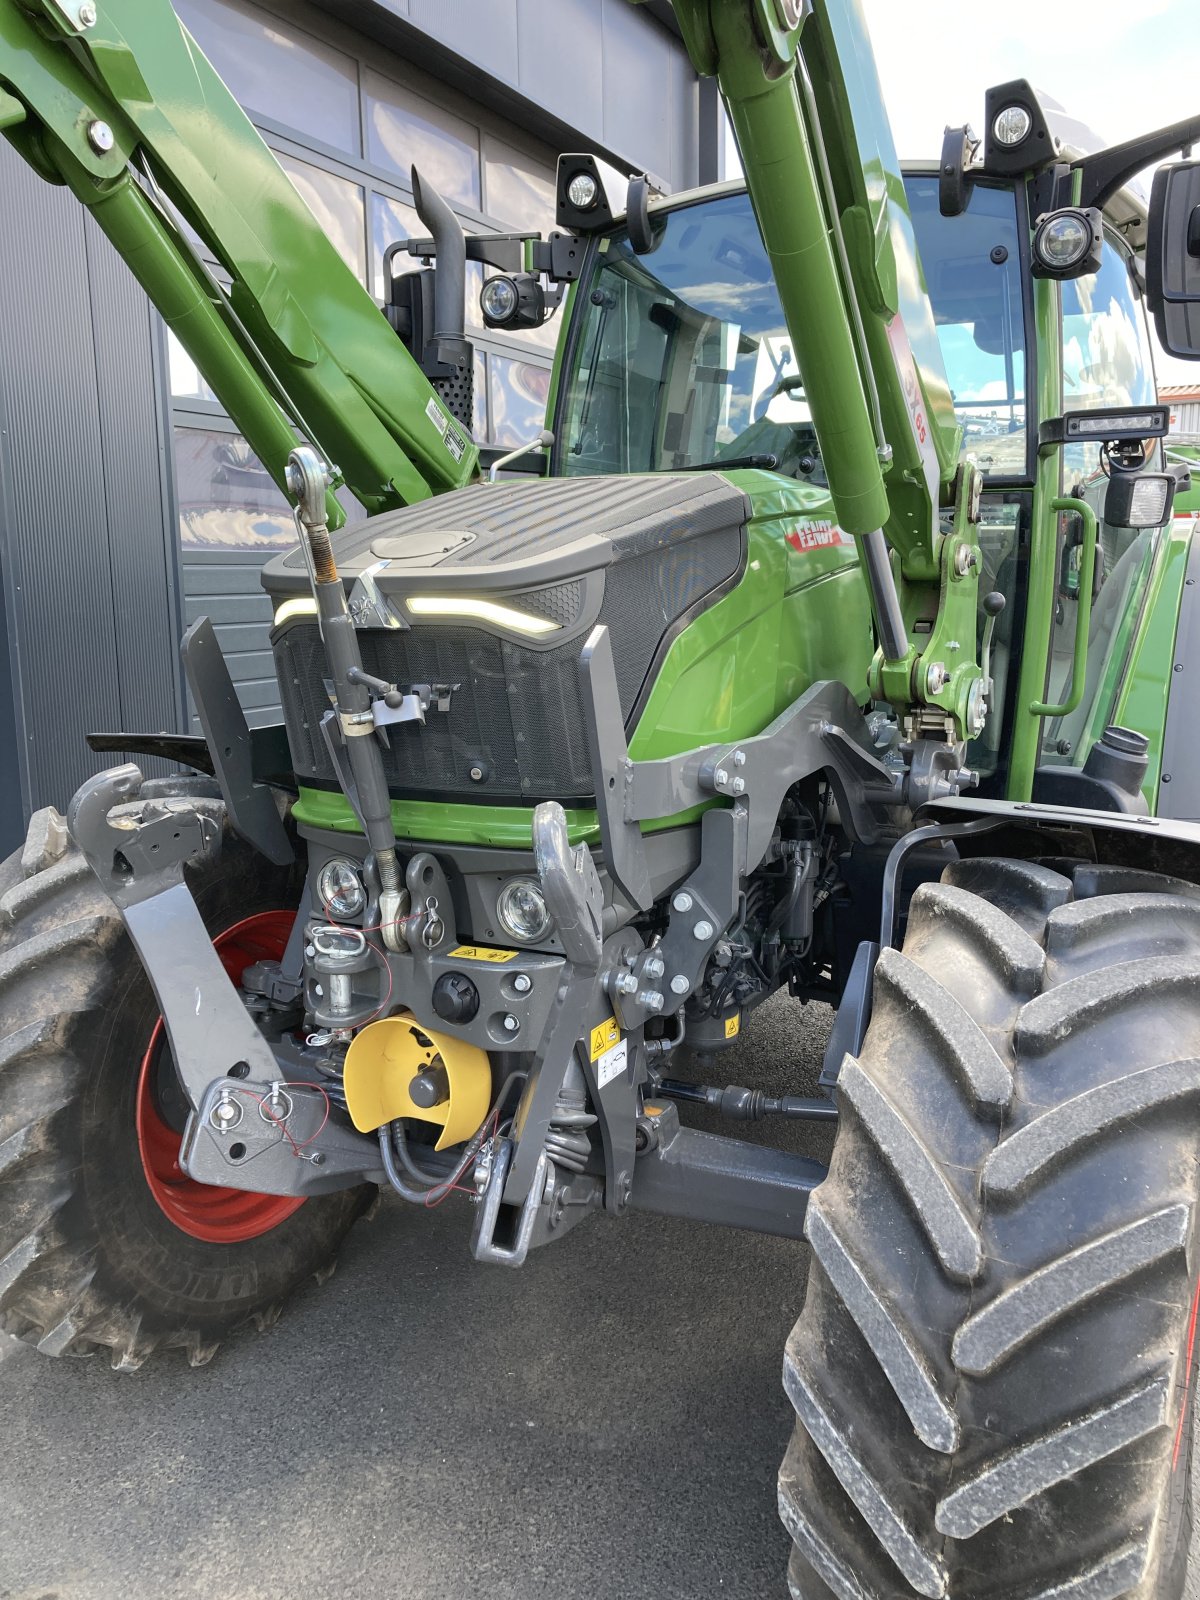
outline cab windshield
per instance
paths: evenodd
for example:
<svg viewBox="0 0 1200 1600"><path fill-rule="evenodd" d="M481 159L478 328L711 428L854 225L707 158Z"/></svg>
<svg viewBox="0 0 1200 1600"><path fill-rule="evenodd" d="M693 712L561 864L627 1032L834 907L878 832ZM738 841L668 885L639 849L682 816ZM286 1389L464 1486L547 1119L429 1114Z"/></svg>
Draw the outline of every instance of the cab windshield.
<svg viewBox="0 0 1200 1600"><path fill-rule="evenodd" d="M564 412L560 471L566 474L628 473L699 466L709 462L753 464L824 483L810 418L772 273L747 193L733 193L659 215L655 225L655 246L647 256L635 255L623 231L607 237L590 284L583 286L589 300L575 343Z"/></svg>
<svg viewBox="0 0 1200 1600"><path fill-rule="evenodd" d="M621 229L603 239L591 280L580 287L585 298L568 365L557 470L565 474L626 473L722 464L762 465L808 481L825 484L817 441L770 267L748 194L735 191L656 215L652 251L638 257ZM988 476L1025 477L1028 459L1025 341L1018 224L1013 190L976 183L966 212L952 219L939 216L936 179L915 174L905 184L957 414L964 427L964 450Z"/></svg>

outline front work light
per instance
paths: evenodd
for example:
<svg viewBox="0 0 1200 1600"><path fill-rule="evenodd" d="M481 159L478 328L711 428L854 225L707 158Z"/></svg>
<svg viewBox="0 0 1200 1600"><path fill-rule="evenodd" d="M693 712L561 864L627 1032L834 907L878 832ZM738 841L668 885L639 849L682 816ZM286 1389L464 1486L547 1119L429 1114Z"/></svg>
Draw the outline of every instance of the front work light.
<svg viewBox="0 0 1200 1600"><path fill-rule="evenodd" d="M1006 147L1013 147L1021 143L1028 135L1032 127L1032 118L1028 109L1019 103L1002 107L993 120L992 130L993 136L998 143Z"/></svg>
<svg viewBox="0 0 1200 1600"><path fill-rule="evenodd" d="M317 881L318 893L326 914L342 920L352 919L361 913L366 903L366 892L355 863L347 859L334 857L322 868Z"/></svg>
<svg viewBox="0 0 1200 1600"><path fill-rule="evenodd" d="M1095 272L1100 266L1102 242L1102 224L1100 210L1093 208L1065 208L1045 215L1037 227L1032 244L1032 272L1035 277L1062 279L1076 278Z"/></svg>
<svg viewBox="0 0 1200 1600"><path fill-rule="evenodd" d="M552 922L540 884L528 878L516 878L508 882L501 890L497 900L496 913L499 923L508 936L519 942L529 942L544 938L550 931Z"/></svg>
<svg viewBox="0 0 1200 1600"><path fill-rule="evenodd" d="M592 172L582 171L572 176L567 185L567 196L571 204L581 211L589 210L595 205L599 195L599 185L596 176Z"/></svg>
<svg viewBox="0 0 1200 1600"><path fill-rule="evenodd" d="M1162 527L1170 519L1176 484L1174 475L1149 473L1142 474L1113 473L1109 480L1104 501L1104 520L1111 527L1142 529Z"/></svg>
<svg viewBox="0 0 1200 1600"><path fill-rule="evenodd" d="M486 280L480 293L480 305L486 327L499 329L532 328L541 326L548 315L542 285L537 277L527 272L493 277Z"/></svg>

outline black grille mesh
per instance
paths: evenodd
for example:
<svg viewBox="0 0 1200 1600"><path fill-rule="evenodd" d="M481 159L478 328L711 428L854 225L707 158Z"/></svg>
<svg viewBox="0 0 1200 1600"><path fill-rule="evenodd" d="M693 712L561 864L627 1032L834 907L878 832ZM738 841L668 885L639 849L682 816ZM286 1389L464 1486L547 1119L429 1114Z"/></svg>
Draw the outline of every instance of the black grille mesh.
<svg viewBox="0 0 1200 1600"><path fill-rule="evenodd" d="M398 725L389 730L391 748L384 753L389 786L397 796L586 801L592 789L578 673L583 634L553 649L533 649L477 628L439 622L402 631L359 631L365 671L403 687L419 682L456 684L448 712L429 711L425 724ZM623 719L629 719L661 641L674 621L736 573L741 561L742 529L729 526L636 554L608 568L599 619L610 628ZM275 652L283 707L297 776L322 782L334 780L333 768L320 731L320 719L330 705L324 682L328 672L316 622L292 624L276 641ZM537 592L505 599L569 626L579 616L584 584L576 580ZM472 767L482 770L483 780L471 779Z"/></svg>

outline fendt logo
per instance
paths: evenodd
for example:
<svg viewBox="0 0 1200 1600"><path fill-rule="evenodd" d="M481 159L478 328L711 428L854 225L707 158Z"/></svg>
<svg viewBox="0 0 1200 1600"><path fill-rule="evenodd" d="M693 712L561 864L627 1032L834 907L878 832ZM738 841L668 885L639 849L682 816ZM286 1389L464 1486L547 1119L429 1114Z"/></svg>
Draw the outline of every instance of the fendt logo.
<svg viewBox="0 0 1200 1600"><path fill-rule="evenodd" d="M817 549L840 545L851 542L847 535L835 523L828 519L815 519L798 525L796 529L785 535L785 540L792 548L801 553Z"/></svg>

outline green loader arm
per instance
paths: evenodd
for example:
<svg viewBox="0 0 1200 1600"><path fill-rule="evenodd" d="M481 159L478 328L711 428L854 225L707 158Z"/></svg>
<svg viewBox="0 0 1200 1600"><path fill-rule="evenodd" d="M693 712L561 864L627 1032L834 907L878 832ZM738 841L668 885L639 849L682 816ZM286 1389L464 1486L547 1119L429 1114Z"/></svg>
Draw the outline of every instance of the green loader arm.
<svg viewBox="0 0 1200 1600"><path fill-rule="evenodd" d="M915 707L931 729L948 715L963 734L978 731L981 674L974 651L978 556L973 528L979 487L975 468L959 466L960 438L867 31L856 0L673 0L696 71L716 77L727 108L799 365L839 521L858 541L881 644L872 675L872 691L902 708ZM943 532L940 514L953 506L952 530ZM887 557L887 545L900 557L898 574Z"/></svg>
<svg viewBox="0 0 1200 1600"><path fill-rule="evenodd" d="M44 178L69 186L111 240L280 487L297 432L312 442L368 511L382 510L461 486L476 476L478 453L299 196L261 138L165 0L0 0L0 130ZM228 293L212 282L172 214L172 208L200 235L232 280ZM333 526L345 519L331 492L328 498Z"/></svg>

